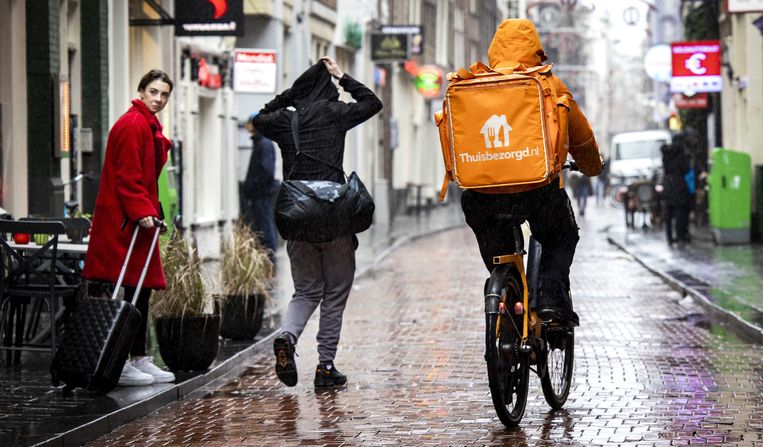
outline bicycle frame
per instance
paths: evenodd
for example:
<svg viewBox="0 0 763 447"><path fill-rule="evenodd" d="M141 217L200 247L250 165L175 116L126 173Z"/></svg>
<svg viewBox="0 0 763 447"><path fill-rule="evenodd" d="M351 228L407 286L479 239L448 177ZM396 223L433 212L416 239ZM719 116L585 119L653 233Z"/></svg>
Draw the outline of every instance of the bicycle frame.
<svg viewBox="0 0 763 447"><path fill-rule="evenodd" d="M531 350L528 344L531 329L534 337L539 337L541 326L535 313L533 296L530 295L537 290L538 274L538 267L541 245L531 237L529 254L524 250L524 238L520 225L514 225L515 254L493 256L493 262L496 267L492 271L489 283L492 289L485 294L486 304L485 314L498 314L499 322L503 320L502 315L506 312L516 312L516 309L501 309L502 304L502 283L501 278L505 278L513 267L518 272L521 279L523 288L522 307L523 322L521 338L523 349ZM528 272L524 269L524 257L528 254ZM528 273L530 277L528 282Z"/></svg>

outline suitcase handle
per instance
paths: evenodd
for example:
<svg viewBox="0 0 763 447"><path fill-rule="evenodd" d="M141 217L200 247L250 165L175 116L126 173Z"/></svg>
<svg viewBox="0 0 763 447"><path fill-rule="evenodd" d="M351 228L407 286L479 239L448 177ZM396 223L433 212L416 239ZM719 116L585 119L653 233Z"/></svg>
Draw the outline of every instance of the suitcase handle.
<svg viewBox="0 0 763 447"><path fill-rule="evenodd" d="M156 228L143 269L132 298L131 304L135 305L138 296L141 290L144 279L160 233L165 226L164 222L154 218L154 223ZM117 294L122 284L131 255L141 226L136 223L132 238L119 276L112 295L112 299L117 299Z"/></svg>

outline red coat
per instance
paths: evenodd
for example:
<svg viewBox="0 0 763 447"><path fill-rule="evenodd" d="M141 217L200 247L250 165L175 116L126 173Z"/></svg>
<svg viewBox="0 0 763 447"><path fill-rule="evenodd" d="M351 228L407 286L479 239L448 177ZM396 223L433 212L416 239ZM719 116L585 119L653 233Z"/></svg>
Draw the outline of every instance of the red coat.
<svg viewBox="0 0 763 447"><path fill-rule="evenodd" d="M109 133L99 189L92 221L89 244L82 276L87 279L116 283L137 221L143 217L152 216L159 217L160 213L157 186L157 180L172 143L162 134L162 126L158 120L140 100L133 100L133 105L114 125ZM154 229L141 229L127 269L123 285L132 286L137 285L151 242ZM144 288L163 289L166 285L157 244L143 284ZM130 223L122 230L126 218Z"/></svg>

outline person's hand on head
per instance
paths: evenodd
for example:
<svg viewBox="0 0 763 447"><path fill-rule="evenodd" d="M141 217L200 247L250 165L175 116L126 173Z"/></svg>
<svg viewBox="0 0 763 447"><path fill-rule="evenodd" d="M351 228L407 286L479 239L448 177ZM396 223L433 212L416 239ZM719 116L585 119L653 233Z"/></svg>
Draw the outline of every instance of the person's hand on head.
<svg viewBox="0 0 763 447"><path fill-rule="evenodd" d="M341 79L344 74L335 61L331 58L325 55L321 60L326 67L328 71L333 77L337 79Z"/></svg>

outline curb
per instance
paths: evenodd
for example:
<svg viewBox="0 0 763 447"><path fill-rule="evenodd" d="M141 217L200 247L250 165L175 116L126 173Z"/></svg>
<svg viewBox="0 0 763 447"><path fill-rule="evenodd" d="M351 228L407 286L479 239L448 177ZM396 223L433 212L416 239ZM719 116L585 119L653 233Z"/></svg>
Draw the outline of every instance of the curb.
<svg viewBox="0 0 763 447"><path fill-rule="evenodd" d="M718 323L726 327L741 339L754 344L763 344L763 330L749 322L744 320L734 313L719 306L702 290L651 264L623 244L608 235L607 241L629 255L651 272L659 277L671 287L685 296L689 296ZM686 277L694 279L683 271ZM702 283L695 279L698 284Z"/></svg>
<svg viewBox="0 0 763 447"><path fill-rule="evenodd" d="M143 400L115 411L40 443L34 444L34 447L59 447L78 446L94 440L132 421L147 415L173 402L189 398L203 397L206 389L220 384L232 375L241 373L245 367L245 362L268 347L270 340L276 335L273 331L214 367L205 373L169 387ZM421 231L415 234L403 236L393 242L373 259L370 263L355 274L355 280L363 278L370 274L380 262L401 246L421 238L464 226L464 221L434 229Z"/></svg>

